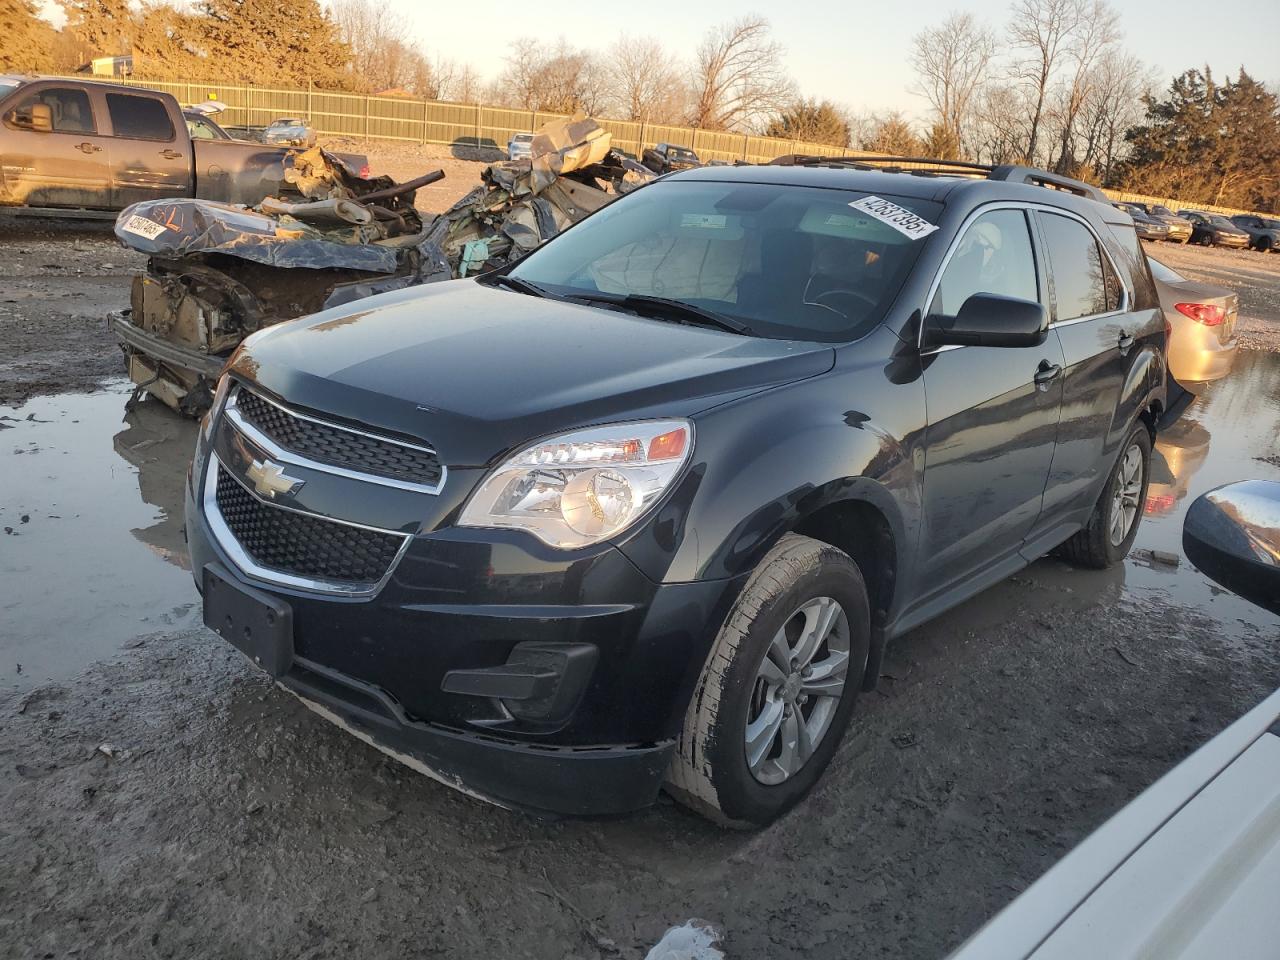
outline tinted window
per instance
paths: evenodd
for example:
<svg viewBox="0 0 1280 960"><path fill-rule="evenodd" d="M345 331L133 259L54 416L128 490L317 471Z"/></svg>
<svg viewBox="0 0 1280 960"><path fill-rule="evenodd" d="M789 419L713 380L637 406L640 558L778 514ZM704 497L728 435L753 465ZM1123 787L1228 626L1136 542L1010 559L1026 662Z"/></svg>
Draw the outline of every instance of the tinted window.
<svg viewBox="0 0 1280 960"><path fill-rule="evenodd" d="M35 104L43 104L49 106L52 116L53 130L57 132L74 133L95 133L95 125L88 95L82 90L59 88L47 88L24 98L18 106L19 110L28 109Z"/></svg>
<svg viewBox="0 0 1280 960"><path fill-rule="evenodd" d="M945 268L929 312L938 315L955 315L970 296L981 292L1035 301L1039 300L1034 256L1025 215L1021 210L998 210L980 216L969 225Z"/></svg>
<svg viewBox="0 0 1280 960"><path fill-rule="evenodd" d="M1048 259L1052 271L1056 308L1056 320L1061 321L1108 312L1108 287L1104 258L1092 233L1078 221L1053 214L1041 214L1041 220L1046 242Z"/></svg>
<svg viewBox="0 0 1280 960"><path fill-rule="evenodd" d="M559 293L598 292L614 295L637 294L675 299L739 319L760 335L788 339L839 341L861 337L883 318L928 239L914 239L848 205L865 194L839 190L760 184L667 180L621 198L529 255L511 274ZM934 223L941 207L932 201L901 197L885 198Z"/></svg>
<svg viewBox="0 0 1280 960"><path fill-rule="evenodd" d="M152 98L108 93L105 97L115 136L128 139L171 140L174 135L174 130L165 106L161 101Z"/></svg>

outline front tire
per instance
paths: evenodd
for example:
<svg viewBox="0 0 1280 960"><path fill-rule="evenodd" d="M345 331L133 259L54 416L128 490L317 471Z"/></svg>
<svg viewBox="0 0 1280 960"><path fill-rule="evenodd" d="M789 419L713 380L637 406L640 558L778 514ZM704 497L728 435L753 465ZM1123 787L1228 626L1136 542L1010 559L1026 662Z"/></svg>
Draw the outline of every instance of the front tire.
<svg viewBox="0 0 1280 960"><path fill-rule="evenodd" d="M691 701L667 777L667 790L679 801L722 825L743 828L765 826L798 802L813 787L834 754L849 722L866 667L870 636L869 606L864 580L854 560L834 546L791 533L780 540L755 569L719 631Z"/></svg>
<svg viewBox="0 0 1280 960"><path fill-rule="evenodd" d="M1059 555L1074 565L1096 569L1104 569L1122 561L1131 548L1143 515L1149 481L1152 439L1146 423L1138 421L1121 448L1121 452L1087 525L1062 544L1058 551Z"/></svg>

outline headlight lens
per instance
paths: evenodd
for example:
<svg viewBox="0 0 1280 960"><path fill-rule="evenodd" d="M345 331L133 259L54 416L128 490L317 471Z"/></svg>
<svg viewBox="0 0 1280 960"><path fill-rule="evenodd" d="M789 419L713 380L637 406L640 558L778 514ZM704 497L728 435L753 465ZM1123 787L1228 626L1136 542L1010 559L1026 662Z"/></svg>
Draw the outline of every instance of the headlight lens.
<svg viewBox="0 0 1280 960"><path fill-rule="evenodd" d="M212 424L225 401L231 382L229 375L225 373L220 377L214 393L212 403L210 408L203 418L201 424L201 434L207 440L210 435Z"/></svg>
<svg viewBox="0 0 1280 960"><path fill-rule="evenodd" d="M583 430L543 440L514 455L487 476L466 505L459 520L459 526L524 529L555 548L572 549L594 544L620 533L639 519L660 497L692 455L692 425L683 419L616 424Z"/></svg>

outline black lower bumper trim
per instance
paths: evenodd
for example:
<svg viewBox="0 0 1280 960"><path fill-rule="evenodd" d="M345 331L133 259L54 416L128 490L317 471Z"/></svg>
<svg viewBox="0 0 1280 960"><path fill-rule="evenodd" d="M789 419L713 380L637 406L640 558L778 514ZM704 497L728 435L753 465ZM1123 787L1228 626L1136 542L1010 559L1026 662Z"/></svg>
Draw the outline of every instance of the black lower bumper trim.
<svg viewBox="0 0 1280 960"><path fill-rule="evenodd" d="M675 743L629 746L570 747L521 742L462 732L409 719L394 700L381 690L299 657L281 683L289 690L329 712L380 747L420 763L448 784L499 804L542 816L603 816L628 814L652 805L657 796Z"/></svg>

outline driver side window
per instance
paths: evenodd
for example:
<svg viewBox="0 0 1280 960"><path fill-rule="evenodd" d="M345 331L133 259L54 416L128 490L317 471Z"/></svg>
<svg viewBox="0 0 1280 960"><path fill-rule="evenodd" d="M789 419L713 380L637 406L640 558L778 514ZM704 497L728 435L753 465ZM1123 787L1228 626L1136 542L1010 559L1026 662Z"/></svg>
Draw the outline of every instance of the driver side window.
<svg viewBox="0 0 1280 960"><path fill-rule="evenodd" d="M977 293L993 294L1039 302L1035 260L1026 217L1020 209L1001 209L981 215L969 225L945 268L936 293L929 307L929 315L955 316L969 297Z"/></svg>

